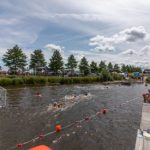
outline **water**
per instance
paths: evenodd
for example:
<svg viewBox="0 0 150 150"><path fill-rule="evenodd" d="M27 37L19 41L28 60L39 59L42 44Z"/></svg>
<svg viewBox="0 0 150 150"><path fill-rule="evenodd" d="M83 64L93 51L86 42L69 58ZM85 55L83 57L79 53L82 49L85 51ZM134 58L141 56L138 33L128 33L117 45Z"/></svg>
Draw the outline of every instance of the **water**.
<svg viewBox="0 0 150 150"><path fill-rule="evenodd" d="M140 124L141 111L142 107L142 93L146 92L149 87L140 84L129 86L114 85L106 86L95 84L90 85L69 85L47 87L49 86L41 87L36 87L14 88L12 89L8 88L7 95L7 108L0 110L0 150L7 150L19 143L25 142L41 134L49 132L54 130L55 124L59 123L63 126L96 113L102 108L111 108L116 106L120 106L110 111L106 115L98 116L82 124L73 126L65 130L60 133L45 137L43 140L38 140L25 145L20 149L25 150L36 145L45 144L49 146L54 150L133 150L135 143L137 130ZM53 108L51 104L55 102L62 102L62 108L58 109ZM119 105L123 103L136 97L140 98L121 106ZM42 93L42 98L34 95L38 92ZM73 99L72 99L73 95L77 96ZM88 93L88 96L84 95ZM19 148L13 148L17 150Z"/></svg>

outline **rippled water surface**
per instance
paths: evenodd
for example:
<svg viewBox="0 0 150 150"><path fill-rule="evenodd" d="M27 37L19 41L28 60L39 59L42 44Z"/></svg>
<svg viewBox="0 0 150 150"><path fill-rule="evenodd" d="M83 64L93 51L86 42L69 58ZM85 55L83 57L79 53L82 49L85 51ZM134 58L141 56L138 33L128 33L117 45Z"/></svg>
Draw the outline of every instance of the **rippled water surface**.
<svg viewBox="0 0 150 150"><path fill-rule="evenodd" d="M104 107L110 109L106 115L100 115L88 121L84 122L79 125L75 125L65 130L60 133L45 137L43 140L38 140L25 145L20 149L26 150L35 145L44 144L48 145L54 150L134 150L137 129L139 128L142 105L142 93L146 92L149 86L145 87L144 85L140 84L129 86L114 85L106 86L95 84L89 85L69 85L47 87L49 86L41 87L10 88L7 91L7 108L0 109L0 150L8 150L12 147L16 146L16 144L25 142L37 136L54 130L55 124L59 123L65 126L73 122L94 114ZM62 103L62 108L58 109L54 109L51 104L55 102ZM130 102L123 105L119 105L136 97L140 98ZM42 98L34 95L38 92L42 93ZM73 100L72 95L76 95ZM13 148L17 150L19 148Z"/></svg>

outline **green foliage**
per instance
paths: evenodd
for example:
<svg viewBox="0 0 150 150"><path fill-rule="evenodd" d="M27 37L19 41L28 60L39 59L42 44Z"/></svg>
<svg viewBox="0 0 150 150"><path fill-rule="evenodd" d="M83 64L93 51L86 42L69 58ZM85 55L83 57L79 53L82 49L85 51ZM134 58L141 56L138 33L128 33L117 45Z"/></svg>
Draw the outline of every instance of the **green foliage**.
<svg viewBox="0 0 150 150"><path fill-rule="evenodd" d="M61 79L60 77L48 77L48 84L59 84Z"/></svg>
<svg viewBox="0 0 150 150"><path fill-rule="evenodd" d="M107 81L120 80L121 78L119 74L112 74L112 75L105 69L103 69L100 76L98 77L93 77L89 76L83 77L54 77L36 76L18 76L11 78L10 76L8 77L1 77L0 80L0 85L3 86L16 85L14 86L25 85L44 85L67 84L84 84L89 83L102 82Z"/></svg>
<svg viewBox="0 0 150 150"><path fill-rule="evenodd" d="M92 61L90 65L91 74L92 73L97 73L98 71L97 63L93 61Z"/></svg>
<svg viewBox="0 0 150 150"><path fill-rule="evenodd" d="M108 66L108 70L111 71L113 70L113 66L111 62L109 62Z"/></svg>
<svg viewBox="0 0 150 150"><path fill-rule="evenodd" d="M125 64L123 64L121 68L122 73L123 72L127 72L127 68Z"/></svg>
<svg viewBox="0 0 150 150"><path fill-rule="evenodd" d="M126 65L123 64L121 70L123 72L130 72L128 73L137 72L142 72L141 68L139 67L132 66Z"/></svg>
<svg viewBox="0 0 150 150"><path fill-rule="evenodd" d="M12 85L20 85L24 84L24 80L23 82L22 78L13 78L12 81Z"/></svg>
<svg viewBox="0 0 150 150"><path fill-rule="evenodd" d="M112 76L113 80L122 80L123 78L123 76L117 73L112 73Z"/></svg>
<svg viewBox="0 0 150 150"><path fill-rule="evenodd" d="M120 68L118 64L115 64L114 67L114 71L116 72L120 72Z"/></svg>
<svg viewBox="0 0 150 150"><path fill-rule="evenodd" d="M13 80L10 78L0 78L0 86L4 86L13 85L13 81L12 83Z"/></svg>
<svg viewBox="0 0 150 150"><path fill-rule="evenodd" d="M36 85L40 84L44 85L47 84L48 80L47 77L42 77L35 76L31 77L22 77L22 79L25 85L26 83L27 85L30 84Z"/></svg>
<svg viewBox="0 0 150 150"><path fill-rule="evenodd" d="M99 65L99 72L100 72L104 69L106 69L106 65L104 61L101 61Z"/></svg>
<svg viewBox="0 0 150 150"><path fill-rule="evenodd" d="M29 67L31 68L29 69L34 69L34 71L38 71L36 70L41 67L45 67L46 66L46 62L43 54L42 51L37 49L38 50L34 50L33 54L31 54L31 58Z"/></svg>
<svg viewBox="0 0 150 150"><path fill-rule="evenodd" d="M68 63L66 65L68 69L75 70L73 69L77 68L77 62L74 56L75 55L70 55L68 58Z"/></svg>
<svg viewBox="0 0 150 150"><path fill-rule="evenodd" d="M146 80L147 83L150 83L150 76L148 76Z"/></svg>
<svg viewBox="0 0 150 150"><path fill-rule="evenodd" d="M80 62L79 66L80 72L84 74L85 76L89 74L89 67L87 59L84 57L83 57Z"/></svg>
<svg viewBox="0 0 150 150"><path fill-rule="evenodd" d="M51 70L55 72L57 75L58 73L58 71L63 69L63 60L61 55L59 51L57 50L55 50L50 60L49 66Z"/></svg>
<svg viewBox="0 0 150 150"><path fill-rule="evenodd" d="M100 80L103 81L113 81L113 77L111 75L108 70L104 69L101 71L100 78Z"/></svg>
<svg viewBox="0 0 150 150"><path fill-rule="evenodd" d="M6 53L4 54L2 59L6 67L7 66L11 72L15 74L19 71L24 71L25 67L27 64L26 58L27 58L25 54L23 52L21 48L20 49L17 45L15 46L11 49L8 49Z"/></svg>

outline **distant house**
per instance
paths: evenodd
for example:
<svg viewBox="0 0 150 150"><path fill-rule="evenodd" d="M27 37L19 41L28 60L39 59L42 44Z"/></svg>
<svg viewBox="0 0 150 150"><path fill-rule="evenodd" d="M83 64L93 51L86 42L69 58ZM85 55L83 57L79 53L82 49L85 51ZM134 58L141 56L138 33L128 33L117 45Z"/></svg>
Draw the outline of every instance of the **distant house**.
<svg viewBox="0 0 150 150"><path fill-rule="evenodd" d="M63 75L66 76L70 76L68 77L75 76L79 76L80 74L81 73L77 70L65 69L63 71Z"/></svg>
<svg viewBox="0 0 150 150"><path fill-rule="evenodd" d="M146 69L142 72L145 74L150 74L150 69Z"/></svg>

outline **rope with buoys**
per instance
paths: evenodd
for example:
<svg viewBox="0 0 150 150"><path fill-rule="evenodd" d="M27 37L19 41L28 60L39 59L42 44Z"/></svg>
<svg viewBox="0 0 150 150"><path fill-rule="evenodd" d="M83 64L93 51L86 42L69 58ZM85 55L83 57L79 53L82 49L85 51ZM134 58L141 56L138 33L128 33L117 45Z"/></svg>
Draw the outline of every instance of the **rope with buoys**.
<svg viewBox="0 0 150 150"><path fill-rule="evenodd" d="M134 98L124 102L125 103L122 103L117 106L112 107L108 109L104 108L103 108L99 111L94 114L84 118L76 121L67 125L62 127L62 125L61 124L57 124L55 127L55 130L44 134L40 134L40 135L32 139L31 139L28 141L21 143L18 144L12 147L7 149L8 150L12 150L18 147L18 148L22 148L23 146L32 142L35 142L37 140L42 139L47 136L57 133L61 132L61 131L71 127L72 126L77 124L80 123L91 120L91 119L96 117L97 115L101 114L105 115L108 111L111 111L119 106L121 107L122 106L131 102L140 98L141 97L137 97L135 98Z"/></svg>

